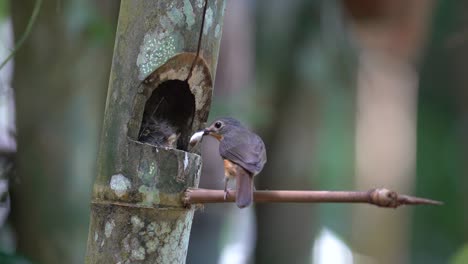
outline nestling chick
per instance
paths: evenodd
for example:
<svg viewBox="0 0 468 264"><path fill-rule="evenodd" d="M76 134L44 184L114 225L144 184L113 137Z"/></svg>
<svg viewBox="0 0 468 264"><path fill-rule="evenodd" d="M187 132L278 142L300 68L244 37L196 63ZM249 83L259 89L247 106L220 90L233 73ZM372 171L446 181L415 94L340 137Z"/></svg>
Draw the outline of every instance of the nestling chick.
<svg viewBox="0 0 468 264"><path fill-rule="evenodd" d="M163 147L172 148L177 148L177 142L179 138L180 134L171 124L166 121L161 119L151 120L151 122L145 122L142 126L139 136L138 140L141 142L148 143L152 145Z"/></svg>

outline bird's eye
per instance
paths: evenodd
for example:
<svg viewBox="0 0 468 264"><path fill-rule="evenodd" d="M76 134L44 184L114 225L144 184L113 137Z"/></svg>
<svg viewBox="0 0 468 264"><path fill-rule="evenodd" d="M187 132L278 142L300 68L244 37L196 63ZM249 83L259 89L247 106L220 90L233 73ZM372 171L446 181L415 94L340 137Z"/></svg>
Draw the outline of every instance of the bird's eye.
<svg viewBox="0 0 468 264"><path fill-rule="evenodd" d="M219 129L220 127L221 129L222 123L218 121L219 122L217 122L214 124L215 128Z"/></svg>

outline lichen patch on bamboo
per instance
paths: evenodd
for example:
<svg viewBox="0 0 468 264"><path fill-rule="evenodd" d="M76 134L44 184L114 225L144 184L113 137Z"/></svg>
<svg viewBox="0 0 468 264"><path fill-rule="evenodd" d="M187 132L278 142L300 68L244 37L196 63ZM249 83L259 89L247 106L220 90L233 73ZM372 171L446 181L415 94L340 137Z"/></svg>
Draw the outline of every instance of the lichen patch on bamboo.
<svg viewBox="0 0 468 264"><path fill-rule="evenodd" d="M143 222L138 216L135 215L131 217L131 223L133 228L133 232L137 232L142 228L144 227L144 223Z"/></svg>
<svg viewBox="0 0 468 264"><path fill-rule="evenodd" d="M147 231L144 237L143 237L145 241L145 246L149 254L155 252L159 245L159 241L156 235L156 222L151 222L147 227Z"/></svg>
<svg viewBox="0 0 468 264"><path fill-rule="evenodd" d="M109 238L111 236L113 228L115 227L115 223L114 220L109 220L111 221L107 221L105 225L105 234L106 238Z"/></svg>
<svg viewBox="0 0 468 264"><path fill-rule="evenodd" d="M131 184L130 180L123 175L121 174L116 174L111 177L110 186L110 187L119 198L123 197L127 192L127 190L131 188Z"/></svg>
<svg viewBox="0 0 468 264"><path fill-rule="evenodd" d="M146 33L140 46L140 51L136 59L136 63L139 70L139 79L143 80L152 72L169 60L170 58L183 51L185 47L185 42L184 38L180 32L183 30L192 30L192 28L195 24L195 15L192 4L189 0L184 0L182 5L169 4L166 8L168 10L163 11L163 15L159 17L159 22L156 28ZM212 22L212 10L210 21Z"/></svg>
<svg viewBox="0 0 468 264"><path fill-rule="evenodd" d="M124 252L128 254L126 258L129 258L123 263L132 263L128 260L132 261L143 260L146 258L146 251L137 237L133 237L131 236L133 235L129 234L122 240L122 247Z"/></svg>
<svg viewBox="0 0 468 264"><path fill-rule="evenodd" d="M142 205L150 207L160 203L160 197L158 189L154 187L149 187L145 185L141 185L138 190L139 192L142 196L141 203Z"/></svg>
<svg viewBox="0 0 468 264"><path fill-rule="evenodd" d="M173 4L169 4L166 11L159 18L159 22L154 30L147 32L144 37L140 46L140 51L137 57L136 63L139 70L139 79L143 80L152 72L159 67L176 54L182 52L185 47L184 38L180 32L184 26L184 16L187 29L190 30L195 23L195 15L190 1L184 0L183 5L181 6L174 6Z"/></svg>
<svg viewBox="0 0 468 264"><path fill-rule="evenodd" d="M171 20L174 25L179 25L183 23L183 19L184 15L183 14L180 10L180 9L173 7L172 9L168 11L167 15L170 20Z"/></svg>
<svg viewBox="0 0 468 264"><path fill-rule="evenodd" d="M184 263L188 242L188 233L190 232L191 222L193 215L193 209L187 213L176 219L175 223L162 220L154 221L146 221L135 215L131 216L130 220L131 226L130 233L126 234L121 244L123 251L127 253L129 259L134 261L143 260L151 256L154 263ZM152 257L157 256L156 259Z"/></svg>
<svg viewBox="0 0 468 264"><path fill-rule="evenodd" d="M197 0L197 6L199 9L203 8L204 0Z"/></svg>
<svg viewBox="0 0 468 264"><path fill-rule="evenodd" d="M157 178L159 171L159 169L154 161L142 160L141 160L138 167L138 171L137 175L141 180L143 184L148 185L153 183L157 183Z"/></svg>
<svg viewBox="0 0 468 264"><path fill-rule="evenodd" d="M144 248L139 244L137 244L141 246L139 246L131 251L131 257L136 260L144 260L145 258L146 252ZM137 239L134 239L135 243L139 243Z"/></svg>
<svg viewBox="0 0 468 264"><path fill-rule="evenodd" d="M139 71L139 79L143 80L152 72L157 68L163 64L169 59L182 50L184 41L182 35L176 32L172 32L172 30L168 30L171 33L164 32L160 33L154 32L150 32L146 34L140 47L140 52L137 58L136 64L137 64ZM170 29L172 24L169 18L167 27Z"/></svg>
<svg viewBox="0 0 468 264"><path fill-rule="evenodd" d="M205 24L203 30L203 34L206 35L207 35L209 31L212 26L213 22L213 10L210 8L212 7L208 7L206 11Z"/></svg>
<svg viewBox="0 0 468 264"><path fill-rule="evenodd" d="M193 11L193 8L189 0L184 0L183 9L184 15L185 13L187 28L190 31L195 22L195 15Z"/></svg>

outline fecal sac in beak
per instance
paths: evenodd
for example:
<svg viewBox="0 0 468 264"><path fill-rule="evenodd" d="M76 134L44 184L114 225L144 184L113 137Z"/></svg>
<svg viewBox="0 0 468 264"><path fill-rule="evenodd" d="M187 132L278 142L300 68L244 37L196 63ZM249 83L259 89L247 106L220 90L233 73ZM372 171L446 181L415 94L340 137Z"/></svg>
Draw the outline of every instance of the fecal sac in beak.
<svg viewBox="0 0 468 264"><path fill-rule="evenodd" d="M192 146L196 145L199 141L200 142L204 135L206 134L204 130L200 130L202 131L199 131L193 134L191 138L190 139L189 144Z"/></svg>

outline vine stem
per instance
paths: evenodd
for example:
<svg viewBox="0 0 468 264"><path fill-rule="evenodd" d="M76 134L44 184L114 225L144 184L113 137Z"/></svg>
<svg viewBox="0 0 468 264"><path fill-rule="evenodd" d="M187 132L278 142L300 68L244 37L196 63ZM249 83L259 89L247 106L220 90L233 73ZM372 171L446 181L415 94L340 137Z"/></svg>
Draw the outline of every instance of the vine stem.
<svg viewBox="0 0 468 264"><path fill-rule="evenodd" d="M34 25L40 10L42 4L42 0L36 0L34 8L31 16L26 27L25 31L20 38L12 52L9 55L0 65L0 70L7 64L9 60L13 58L17 51L21 48L24 43L24 42L30 34Z"/></svg>

